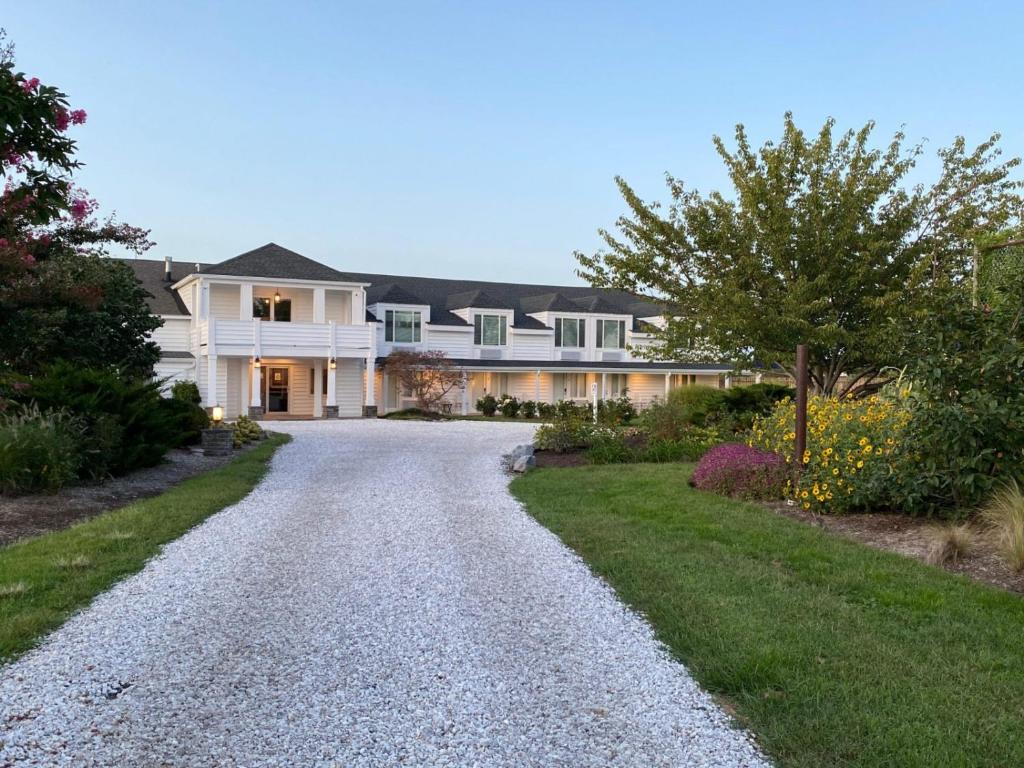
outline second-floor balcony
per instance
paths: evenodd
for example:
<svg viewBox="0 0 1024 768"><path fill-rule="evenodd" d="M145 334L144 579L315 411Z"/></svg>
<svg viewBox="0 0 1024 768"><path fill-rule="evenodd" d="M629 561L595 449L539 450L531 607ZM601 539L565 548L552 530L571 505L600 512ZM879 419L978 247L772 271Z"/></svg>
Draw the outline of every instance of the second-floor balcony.
<svg viewBox="0 0 1024 768"><path fill-rule="evenodd" d="M370 324L353 325L336 323L270 322L258 320L235 320L212 318L196 325L193 342L201 354L257 357L318 357L365 358L371 351L375 327Z"/></svg>

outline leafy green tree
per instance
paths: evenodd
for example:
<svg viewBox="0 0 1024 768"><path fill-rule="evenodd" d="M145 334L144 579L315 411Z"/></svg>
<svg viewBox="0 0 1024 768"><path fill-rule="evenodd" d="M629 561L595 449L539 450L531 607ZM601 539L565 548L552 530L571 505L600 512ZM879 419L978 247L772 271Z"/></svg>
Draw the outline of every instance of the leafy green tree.
<svg viewBox="0 0 1024 768"><path fill-rule="evenodd" d="M144 292L125 265L105 258L110 245L117 245L139 254L151 246L145 231L110 220L96 220L97 203L72 183L72 173L81 164L74 158L75 143L66 132L88 119L83 109L72 109L64 93L14 69L13 47L5 43L0 30L0 172L6 181L0 196L0 368L31 374L60 358L80 366L106 368L125 376L149 376L159 351L145 336L162 323L147 310Z"/></svg>
<svg viewBox="0 0 1024 768"><path fill-rule="evenodd" d="M1020 216L1019 183L1010 177L1020 159L1001 160L997 134L970 151L962 137L938 153L942 168L934 183L907 187L908 178L922 152L921 145L907 146L904 133L897 133L883 149L871 146L872 124L834 136L834 121L829 119L815 136L807 136L786 113L782 138L754 150L742 125L736 127L734 151L717 135L713 142L728 171L732 192L701 194L669 175L671 202L667 210L641 199L621 177L616 180L630 212L617 221L618 234L600 230L607 247L592 255L577 252L579 274L597 286L621 288L653 296L666 304L666 327L657 333L662 346L654 354L687 360L714 354L745 367L778 365L793 373L797 343L809 344L811 387L825 395L855 395L883 384L887 367L904 365L907 335L916 324L937 310L968 301L975 242L983 234L1013 226Z"/></svg>

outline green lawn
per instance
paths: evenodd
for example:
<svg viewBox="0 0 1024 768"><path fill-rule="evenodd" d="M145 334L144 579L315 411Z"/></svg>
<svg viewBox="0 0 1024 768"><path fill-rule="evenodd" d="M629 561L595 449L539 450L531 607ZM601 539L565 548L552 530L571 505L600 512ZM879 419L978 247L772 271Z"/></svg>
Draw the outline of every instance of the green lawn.
<svg viewBox="0 0 1024 768"><path fill-rule="evenodd" d="M1024 766L1024 600L908 559L849 542L759 508L689 488L690 465L632 465L537 470L513 481L512 489L533 515L581 555L629 603L648 617L660 637L705 687L726 702L780 766Z"/></svg>
<svg viewBox="0 0 1024 768"><path fill-rule="evenodd" d="M0 662L8 661L32 647L42 637L62 624L67 617L127 575L137 572L166 543L178 537L214 513L244 498L264 475L274 451L291 438L276 435L223 467L184 481L163 494L99 516L67 529L20 541L0 549Z"/></svg>

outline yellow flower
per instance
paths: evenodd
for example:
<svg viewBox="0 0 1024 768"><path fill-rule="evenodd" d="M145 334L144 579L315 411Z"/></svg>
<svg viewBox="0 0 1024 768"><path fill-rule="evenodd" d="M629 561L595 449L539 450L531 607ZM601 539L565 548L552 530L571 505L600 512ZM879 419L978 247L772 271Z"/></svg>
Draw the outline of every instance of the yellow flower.
<svg viewBox="0 0 1024 768"><path fill-rule="evenodd" d="M832 474L834 475L838 475L839 473L839 469L837 468L833 468L832 470Z"/></svg>
<svg viewBox="0 0 1024 768"><path fill-rule="evenodd" d="M863 447L863 446L867 445L869 441L867 437L862 437L858 442L859 445Z"/></svg>
<svg viewBox="0 0 1024 768"><path fill-rule="evenodd" d="M807 499L809 495L808 492L808 491L804 490L801 494L801 498Z"/></svg>
<svg viewBox="0 0 1024 768"><path fill-rule="evenodd" d="M863 468L864 464L864 462L863 460L859 460L857 463L857 468Z"/></svg>
<svg viewBox="0 0 1024 768"><path fill-rule="evenodd" d="M873 448L870 444L866 444L863 449L863 453L868 454L872 452Z"/></svg>

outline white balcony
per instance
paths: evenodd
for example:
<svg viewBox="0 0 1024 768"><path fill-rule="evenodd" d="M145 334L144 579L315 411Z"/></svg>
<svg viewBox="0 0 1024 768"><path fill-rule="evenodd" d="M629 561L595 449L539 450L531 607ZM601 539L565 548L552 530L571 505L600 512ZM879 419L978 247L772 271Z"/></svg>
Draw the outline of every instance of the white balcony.
<svg viewBox="0 0 1024 768"><path fill-rule="evenodd" d="M215 318L198 326L197 333L201 353L232 356L289 357L315 357L364 358L370 353L371 339L371 325L351 325L332 323L269 322L257 320L227 320Z"/></svg>

